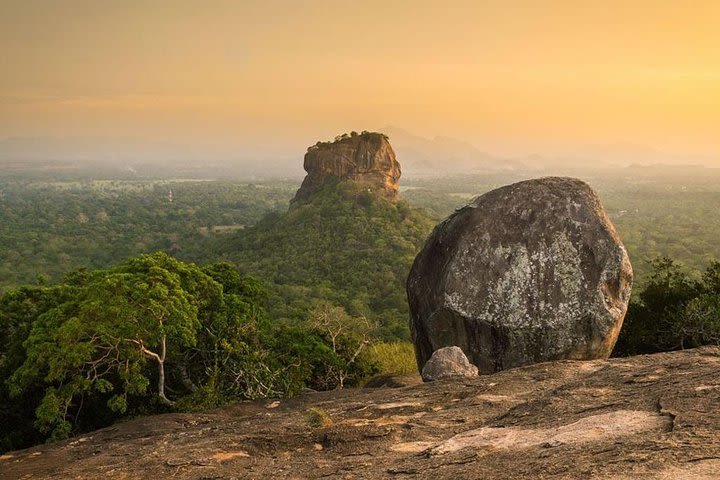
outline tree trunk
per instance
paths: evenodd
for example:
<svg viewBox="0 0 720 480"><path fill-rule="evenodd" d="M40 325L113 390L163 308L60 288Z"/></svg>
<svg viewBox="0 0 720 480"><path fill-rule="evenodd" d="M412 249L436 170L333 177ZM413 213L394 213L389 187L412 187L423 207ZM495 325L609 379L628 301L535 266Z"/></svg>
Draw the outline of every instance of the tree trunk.
<svg viewBox="0 0 720 480"><path fill-rule="evenodd" d="M142 340L135 339L130 341L138 345L139 345L141 352L150 357L155 359L158 363L158 395L162 402L167 405L173 405L174 403L165 396L165 378L164 363L166 356L166 337L162 335L161 342L161 353L160 355L146 348Z"/></svg>
<svg viewBox="0 0 720 480"><path fill-rule="evenodd" d="M182 364L179 368L181 380L185 388L192 393L197 392L198 388L194 383L190 377L188 373L186 365Z"/></svg>
<svg viewBox="0 0 720 480"><path fill-rule="evenodd" d="M173 402L168 399L165 394L165 380L164 363L166 356L166 338L167 337L163 336L161 342L161 354L157 357L158 365L158 394L162 402L168 405L173 405Z"/></svg>

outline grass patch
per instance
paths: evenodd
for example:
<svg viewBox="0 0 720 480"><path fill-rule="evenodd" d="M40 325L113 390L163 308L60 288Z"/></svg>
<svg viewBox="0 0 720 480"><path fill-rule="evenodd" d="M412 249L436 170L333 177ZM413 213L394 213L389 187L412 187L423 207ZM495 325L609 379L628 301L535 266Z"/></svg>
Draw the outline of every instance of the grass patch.
<svg viewBox="0 0 720 480"><path fill-rule="evenodd" d="M368 352L368 355L371 362L378 366L380 373L403 374L408 374L417 373L417 366L414 349L412 342L396 341L394 342L382 342L372 345Z"/></svg>
<svg viewBox="0 0 720 480"><path fill-rule="evenodd" d="M328 427L333 424L332 420L328 414L321 408L312 407L307 410L305 418L307 425L313 428L319 428Z"/></svg>

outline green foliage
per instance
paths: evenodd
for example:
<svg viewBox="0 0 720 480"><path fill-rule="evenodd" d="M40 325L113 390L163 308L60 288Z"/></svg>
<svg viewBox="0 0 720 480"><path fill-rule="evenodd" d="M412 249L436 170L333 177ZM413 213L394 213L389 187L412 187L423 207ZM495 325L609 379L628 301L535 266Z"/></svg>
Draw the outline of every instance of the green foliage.
<svg viewBox="0 0 720 480"><path fill-rule="evenodd" d="M161 249L183 260L210 262L222 259L237 261L245 270L262 278L269 288L271 317L302 320L318 300L343 306L352 316L364 316L380 324L380 335L387 340L408 339L404 286L407 267L433 225L473 196L529 176L526 172L489 173L454 177L403 180L402 198L430 213L426 216L403 202L393 206L361 191L330 189L319 194L311 203L284 212L298 184L288 181L250 185L242 182L210 181L130 180L76 180L98 175L67 174L64 181L37 181L37 177L7 176L0 183L0 291L33 281L40 286L59 280L75 268L106 268L139 254ZM588 180L598 191L629 252L635 268L637 293L647 282L652 271L646 259L669 255L696 271L720 255L716 234L720 224L720 210L713 207L720 199L718 175L709 170L679 169L666 177L656 168L645 172L636 168L620 179L617 171L580 171L573 174ZM269 212L276 212L251 228Z"/></svg>
<svg viewBox="0 0 720 480"><path fill-rule="evenodd" d="M316 306L310 313L307 322L308 326L326 339L332 349L333 361L326 365L325 383L320 389L343 388L348 383L357 383L363 378L375 373L375 368L368 360L366 353L376 328L370 321L363 317L353 318L341 307L324 304Z"/></svg>
<svg viewBox="0 0 720 480"><path fill-rule="evenodd" d="M660 258L652 261L652 273L648 282L639 294L639 300L631 301L614 353L619 356L632 355L689 348L710 344L720 344L720 289L718 289L718 274L720 270L720 262L712 262L701 279L695 279L674 261L668 258Z"/></svg>
<svg viewBox="0 0 720 480"><path fill-rule="evenodd" d="M66 285L54 287L22 287L7 293L0 298L0 416L3 420L3 435L0 435L0 451L16 448L41 441L45 436L34 427L35 409L40 403L45 393L42 383L38 380L26 383L21 398L11 398L9 389L5 382L14 372L22 366L26 358L25 343L30 335L35 320L40 314L65 302L72 294L72 288Z"/></svg>
<svg viewBox="0 0 720 480"><path fill-rule="evenodd" d="M370 363L376 366L380 373L403 374L410 374L417 373L418 370L413 343L404 341L394 341L392 342L379 342L374 344L369 348L368 355L368 359Z"/></svg>
<svg viewBox="0 0 720 480"><path fill-rule="evenodd" d="M213 248L217 240L256 222L267 212L285 208L296 186L278 181L273 186L235 182L206 181L130 180L38 182L31 178L13 180L0 180L0 260L0 291L41 278L57 282L67 273L78 268L105 268L140 254L162 250L184 259L196 261L213 261L222 257L222 252Z"/></svg>
<svg viewBox="0 0 720 480"><path fill-rule="evenodd" d="M222 288L194 266L181 263L162 253L140 257L107 271L94 272L86 277L81 285L72 285L73 293L66 301L38 315L25 342L25 361L8 379L9 395L17 397L30 385L40 382L48 386L36 414L36 426L40 432L49 434L51 439L63 438L70 432L69 419L78 417L86 398L95 399L107 405L110 412L104 412L104 416L126 412L128 395L145 395L150 381L145 368L148 360L156 360L160 368L157 395L165 401L163 367L168 353L196 344L195 332L199 329L198 308L211 300L208 295L220 296Z"/></svg>
<svg viewBox="0 0 720 480"><path fill-rule="evenodd" d="M333 422L330 416L322 408L312 407L307 410L305 418L307 425L312 428L324 428L332 426Z"/></svg>
<svg viewBox="0 0 720 480"><path fill-rule="evenodd" d="M303 322L271 322L261 304L268 295L258 280L242 274L230 263L217 263L202 267L182 262L160 252L135 258L106 270L81 270L68 275L63 283L51 286L23 287L0 296L0 407L7 430L0 437L1 450L23 447L44 440L54 441L78 432L103 427L122 417L170 410L193 411L211 408L239 398L283 397L295 394L304 388L326 389L355 384L375 370L363 355L370 331L369 324L347 315L341 307L325 306L325 321L307 324Z"/></svg>
<svg viewBox="0 0 720 480"><path fill-rule="evenodd" d="M415 358L408 337L405 280L412 261L436 221L473 196L522 178L525 174L507 173L416 181L402 196L411 203L390 203L350 183L328 184L307 202L284 210L297 184L250 185L226 182L118 181L32 182L22 178L0 181L0 289L5 292L0 298L0 452L108 425L119 418L171 410L203 410L240 398L282 397L296 394L305 387L327 389L358 384L372 372L415 373ZM702 275L666 259L647 264L644 259L666 254L697 270L720 255L716 234L720 221L718 181L713 175L619 178L614 170L611 175L588 172L628 249L638 275L632 301L615 353L629 355L718 343L720 336L720 263L712 262ZM200 267L160 254L131 257L154 250L169 252L182 259L201 261L231 260L239 264L216 263ZM161 364L169 401L159 401ZM21 282L36 282L34 286L16 287Z"/></svg>
<svg viewBox="0 0 720 480"><path fill-rule="evenodd" d="M389 339L410 339L407 324L408 313L405 295L405 281L411 264L434 223L429 217L403 203L391 203L349 182L335 183L329 182L307 202L293 207L287 213L270 215L232 239L226 248L243 269L263 278L271 290L270 309L272 317L301 320L319 303L326 302L341 306L353 317L364 317L379 325L379 336Z"/></svg>
<svg viewBox="0 0 720 480"><path fill-rule="evenodd" d="M328 148L338 143L343 143L352 141L351 139L358 137L364 141L378 143L383 139L387 140L389 138L384 133L363 131L359 134L353 130L350 134L345 133L337 136L333 141L319 141L313 146L309 148L309 150L315 148L323 149Z"/></svg>

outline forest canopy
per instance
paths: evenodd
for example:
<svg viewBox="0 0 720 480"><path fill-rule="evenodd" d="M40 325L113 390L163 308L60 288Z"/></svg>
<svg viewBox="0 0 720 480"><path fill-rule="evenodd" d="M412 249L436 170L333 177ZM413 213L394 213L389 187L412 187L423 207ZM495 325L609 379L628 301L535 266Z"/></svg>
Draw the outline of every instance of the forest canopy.
<svg viewBox="0 0 720 480"><path fill-rule="evenodd" d="M473 195L517 178L510 176L417 180L398 203L388 202L350 185L327 184L307 204L286 208L297 185L291 181L263 184L211 181L128 180L47 182L20 178L0 183L0 353L0 413L5 421L0 450L13 449L105 426L120 418L160 412L204 409L239 399L290 396L305 388L324 389L356 385L376 371L414 372L412 345L395 341L408 339L405 281L409 266L435 223ZM720 221L720 210L711 207L720 200L720 190L711 178L684 179L689 188L677 188L675 180L659 178L639 181L596 178L599 192L627 247L639 277L615 354L626 355L684 348L720 342L719 265L711 260L720 256L715 234Z"/></svg>
<svg viewBox="0 0 720 480"><path fill-rule="evenodd" d="M46 286L29 286L7 291L0 299L0 411L6 423L0 443L2 450L18 448L46 439L57 440L75 433L100 428L123 416L161 412L173 408L181 410L207 408L233 399L287 396L298 393L303 388L327 389L354 384L377 369L365 356L372 326L358 330L359 321L337 306L325 306L332 313L333 323L323 322L320 309L304 323L271 322L263 307L267 294L258 279L240 274L232 264L216 263L201 267L175 259L162 252L138 257L105 270L80 270L68 275L62 283Z"/></svg>
<svg viewBox="0 0 720 480"><path fill-rule="evenodd" d="M383 338L409 340L408 311L405 290L407 274L414 259L436 222L428 214L403 202L394 203L377 196L350 182L330 183L312 195L311 201L294 207L286 212L270 214L253 226L230 237L222 251L231 252L229 257L244 270L262 278L271 291L270 312L274 318L300 319L318 304L328 302L342 306L350 315L366 317L377 323Z"/></svg>

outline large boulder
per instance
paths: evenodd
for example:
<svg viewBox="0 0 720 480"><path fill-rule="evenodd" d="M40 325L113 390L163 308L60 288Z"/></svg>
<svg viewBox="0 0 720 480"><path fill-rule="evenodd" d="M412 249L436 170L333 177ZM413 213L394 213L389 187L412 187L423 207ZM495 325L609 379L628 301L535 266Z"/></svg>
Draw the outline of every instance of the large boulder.
<svg viewBox="0 0 720 480"><path fill-rule="evenodd" d="M478 376L478 369L475 365L471 364L462 350L456 346L450 346L435 350L430 358L423 367L421 373L422 379L426 382L449 378L472 378Z"/></svg>
<svg viewBox="0 0 720 480"><path fill-rule="evenodd" d="M435 228L413 264L407 283L411 329L420 371L436 349L458 345L483 374L513 367L557 359L596 359L609 357L616 340L629 302L632 280L632 268L625 249L593 190L578 179L551 177L520 182L488 192L457 211Z"/></svg>
<svg viewBox="0 0 720 480"><path fill-rule="evenodd" d="M307 174L292 202L294 204L301 203L311 197L313 193L328 181L352 181L390 200L397 200L401 169L394 152L386 136L380 133L364 132L360 135L354 132L349 135L345 134L337 137L334 142L319 142L309 148L304 158L304 168Z"/></svg>

